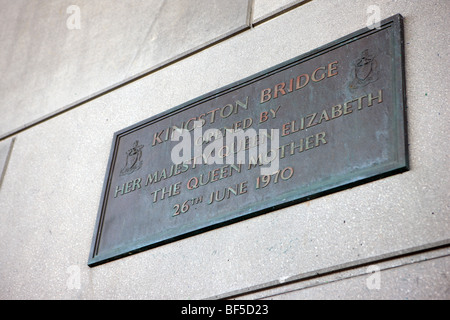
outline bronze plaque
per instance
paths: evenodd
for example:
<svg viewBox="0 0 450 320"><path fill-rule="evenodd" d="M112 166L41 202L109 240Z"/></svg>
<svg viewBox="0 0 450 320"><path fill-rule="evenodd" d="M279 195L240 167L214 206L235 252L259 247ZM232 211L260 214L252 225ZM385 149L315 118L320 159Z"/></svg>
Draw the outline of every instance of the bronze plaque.
<svg viewBox="0 0 450 320"><path fill-rule="evenodd" d="M379 28L361 30L308 53L208 94L118 132L114 136L88 264L93 266L277 209L407 170L408 166L405 111L404 55L402 17L397 15L382 22Z"/></svg>

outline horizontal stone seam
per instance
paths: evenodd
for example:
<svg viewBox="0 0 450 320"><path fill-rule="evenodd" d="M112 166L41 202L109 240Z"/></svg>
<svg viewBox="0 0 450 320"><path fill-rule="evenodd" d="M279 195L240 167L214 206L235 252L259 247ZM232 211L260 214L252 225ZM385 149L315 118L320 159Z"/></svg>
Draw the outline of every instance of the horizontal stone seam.
<svg viewBox="0 0 450 320"><path fill-rule="evenodd" d="M210 297L204 300L218 300L235 299L243 296L277 288L296 283L322 277L368 266L375 264L416 255L436 250L448 248L450 247L450 239L446 239L441 241L401 250L355 261L341 264L329 267L308 272L287 278L282 281L276 280L249 287ZM296 290L301 290L305 288L300 288ZM335 281L346 279L338 279ZM358 274L354 276L361 276ZM386 268L387 270L391 268ZM269 297L273 295L268 295Z"/></svg>
<svg viewBox="0 0 450 320"><path fill-rule="evenodd" d="M249 0L247 18L246 24L227 33L201 45L178 55L166 61L156 65L144 71L96 92L61 108L10 131L2 134L0 134L0 141L5 140L24 131L43 123L54 118L83 105L89 102L132 83L142 78L150 75L179 62L198 53L251 29L256 26L272 19L312 0L306 0L283 7L276 11L255 21L253 16L254 10L254 0Z"/></svg>
<svg viewBox="0 0 450 320"><path fill-rule="evenodd" d="M298 7L306 4L314 0L304 0L302 1L297 2L289 4L288 4L270 13L253 20L252 27L254 27L264 23L275 18L288 12Z"/></svg>
<svg viewBox="0 0 450 320"><path fill-rule="evenodd" d="M249 29L249 26L244 25L204 44L174 57L166 61L156 65L142 72L128 78L90 95L74 102L46 115L39 118L0 136L0 141L8 138L42 123L67 112L73 109L81 106L89 102L141 79L179 62L211 47L215 45L239 34Z"/></svg>
<svg viewBox="0 0 450 320"><path fill-rule="evenodd" d="M284 294L303 290L321 286L333 283L358 277L371 275L365 272L361 272L356 274L346 276L328 281L307 285L303 287L294 289L287 290L283 292L272 294L266 295L257 299L267 299L273 297L279 296ZM407 266L411 265L439 259L450 257L450 253L442 255L421 260L409 262L393 266L380 268L380 271L386 271L396 269ZM363 267L367 267L370 265L376 265L378 261L374 261L374 262L363 265L360 267L351 268L356 269ZM341 271L337 271L333 273L338 273Z"/></svg>

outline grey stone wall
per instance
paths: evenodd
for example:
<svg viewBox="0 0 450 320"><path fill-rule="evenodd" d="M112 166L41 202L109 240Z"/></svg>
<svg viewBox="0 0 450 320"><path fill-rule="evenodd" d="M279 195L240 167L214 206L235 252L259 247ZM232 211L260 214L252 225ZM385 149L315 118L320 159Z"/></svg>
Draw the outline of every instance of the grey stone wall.
<svg viewBox="0 0 450 320"><path fill-rule="evenodd" d="M98 299L271 298L449 298L448 263L450 233L449 112L448 104L450 5L448 1L367 0L361 1L327 0L298 1L228 0L68 1L2 0L0 16L0 66L2 73L0 84L0 265L0 299ZM373 14L370 8L379 9L381 20L400 12L405 20L406 70L411 171L280 210L166 245L90 269L87 263L113 133L137 122L330 42L366 26ZM373 264L381 277L380 287L368 285Z"/></svg>

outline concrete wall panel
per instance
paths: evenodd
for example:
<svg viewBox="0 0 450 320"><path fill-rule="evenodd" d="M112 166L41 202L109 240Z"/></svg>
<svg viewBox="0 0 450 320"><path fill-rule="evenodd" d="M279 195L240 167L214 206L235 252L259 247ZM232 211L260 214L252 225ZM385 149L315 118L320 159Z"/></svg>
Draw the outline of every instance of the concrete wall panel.
<svg viewBox="0 0 450 320"><path fill-rule="evenodd" d="M0 42L3 49L0 53L0 69L3 75L0 81L0 113L0 135L11 132L68 106L75 102L145 71L154 68L195 49L246 28L248 4L246 0L221 1L217 0L134 0L130 1L88 0L72 1L2 0L0 4L2 8L0 23Z"/></svg>

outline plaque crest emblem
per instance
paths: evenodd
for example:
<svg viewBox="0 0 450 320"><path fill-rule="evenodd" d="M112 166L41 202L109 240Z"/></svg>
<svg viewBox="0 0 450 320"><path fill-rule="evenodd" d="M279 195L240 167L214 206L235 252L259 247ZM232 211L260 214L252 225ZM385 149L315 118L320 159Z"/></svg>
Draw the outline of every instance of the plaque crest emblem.
<svg viewBox="0 0 450 320"><path fill-rule="evenodd" d="M369 53L367 49L362 52L360 57L354 64L353 75L353 79L350 84L350 89L358 89L378 80L378 64L374 56Z"/></svg>
<svg viewBox="0 0 450 320"><path fill-rule="evenodd" d="M126 153L127 156L125 165L120 172L120 176L128 175L140 169L142 166L143 161L141 160L142 154L143 145L139 145L139 141L137 140L136 140L133 145L131 149L129 149Z"/></svg>

